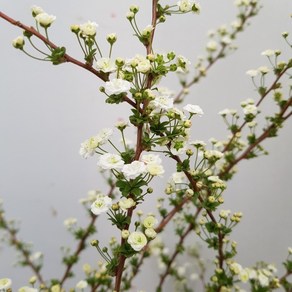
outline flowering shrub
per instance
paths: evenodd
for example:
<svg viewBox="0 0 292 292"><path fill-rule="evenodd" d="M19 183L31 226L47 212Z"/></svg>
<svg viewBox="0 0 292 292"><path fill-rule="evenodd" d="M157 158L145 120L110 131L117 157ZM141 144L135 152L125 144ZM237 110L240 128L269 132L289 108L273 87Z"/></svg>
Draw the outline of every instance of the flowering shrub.
<svg viewBox="0 0 292 292"><path fill-rule="evenodd" d="M226 108L219 112L227 127L229 134L224 140L210 139L211 146L200 140L192 140L192 123L199 123L205 112L199 105L191 103L181 105L192 86L206 76L209 69L219 60L225 57L235 49L233 42L237 35L245 29L250 18L258 14L260 6L257 0L237 0L235 4L238 10L237 20L229 27L222 27L209 34L210 38L206 46L206 56L195 61L195 72L190 72L190 61L185 57L170 50L160 54L154 47L155 33L168 18L177 14L199 14L202 8L195 1L183 0L170 5L158 0L152 0L152 22L143 28L139 24L139 6L131 5L126 16L137 40L145 50L145 55L137 54L130 58L112 57L112 51L119 37L114 33L107 35L106 40L109 45L108 53L103 51L101 42L97 40L97 23L90 21L80 24L74 24L70 28L83 54L83 61L79 61L67 53L67 48L52 43L49 33L57 17L47 14L41 7L33 6L31 10L35 25L30 27L0 12L0 17L23 30L23 34L12 41L14 47L32 58L51 62L55 65L72 63L88 71L103 82L99 89L106 103L115 105L126 104L130 109L130 116L125 120L118 120L112 128L97 129L98 132L81 143L79 153L83 159L95 159L97 166L106 179L109 191L105 193L95 190L89 192L87 197L80 201L90 218L87 227L79 227L76 218L69 218L63 223L78 243L75 252L65 252L62 262L65 266L65 273L53 279L47 279L43 273L43 256L41 252L34 253L31 246L18 238L18 229L12 220L8 220L2 204L0 210L0 226L8 243L16 249L20 255L19 263L31 269L34 275L29 281L30 286L23 286L17 291L65 291L67 281L75 276L76 287L69 291L133 291L135 277L144 271L142 267L148 257L156 257L160 268L160 278L156 291L163 291L166 277L173 277L176 291L193 291L191 281L198 279L202 291L268 291L282 287L286 291L292 291L292 285L289 280L292 270L291 247L284 263L285 271L282 276L277 276L275 266L264 262L258 262L252 267L244 267L236 261L237 244L232 238L233 230L243 218L241 211L232 211L223 207L225 191L229 181L234 177L237 165L243 160L251 159L268 154L262 143L267 139L275 137L291 115L292 96L286 77L291 75L292 59L279 61L280 50L267 50L262 53L270 63L269 67L263 66L247 72L254 85L259 97L255 99L247 99L240 104L242 111ZM96 221L99 216L105 216L118 232L118 237L112 237L107 247L101 244L97 232L100 227ZM80 260L81 253L88 247L90 241L92 255L101 260L96 267L82 263L84 275L73 275L74 267ZM139 208L143 209L143 202L153 200L157 185L165 184L164 194L159 194L157 209L146 215ZM164 79L171 73L178 73L181 89L176 93L162 86ZM215 253L212 267L206 266L196 242L204 244ZM163 236L164 231L171 224L176 241L174 250L171 254L168 247L169 239ZM176 170L166 182L162 180L167 172L165 165L166 160L174 161ZM275 106L272 113L262 113L262 105L268 98L274 100ZM11 291L12 278L0 278L0 291ZM136 134L136 144L128 143L127 134L133 128ZM183 255L193 259L184 265L178 265L177 259ZM258 128L258 119L262 115L267 120L262 130ZM281 35L290 47L289 33L285 32ZM192 234L196 239L189 245L185 240ZM121 144L115 143L116 136L120 138ZM35 40L42 41L40 47Z"/></svg>

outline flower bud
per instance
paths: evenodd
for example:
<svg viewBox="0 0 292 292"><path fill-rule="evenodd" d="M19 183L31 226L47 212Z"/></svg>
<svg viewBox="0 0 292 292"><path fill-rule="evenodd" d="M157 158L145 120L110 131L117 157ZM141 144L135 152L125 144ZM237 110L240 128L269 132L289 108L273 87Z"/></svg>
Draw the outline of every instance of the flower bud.
<svg viewBox="0 0 292 292"><path fill-rule="evenodd" d="M91 245L95 247L99 245L99 241L97 240L92 240L90 243Z"/></svg>
<svg viewBox="0 0 292 292"><path fill-rule="evenodd" d="M121 233L121 235L123 239L127 239L129 237L130 233L128 230L122 230Z"/></svg>
<svg viewBox="0 0 292 292"><path fill-rule="evenodd" d="M126 16L126 18L130 21L134 19L135 14L132 12L128 12Z"/></svg>
<svg viewBox="0 0 292 292"><path fill-rule="evenodd" d="M70 29L72 32L77 34L80 30L80 26L78 25L72 25L71 24Z"/></svg>
<svg viewBox="0 0 292 292"><path fill-rule="evenodd" d="M139 6L135 5L131 5L130 7L130 11L134 13L135 15L139 10Z"/></svg>
<svg viewBox="0 0 292 292"><path fill-rule="evenodd" d="M147 187L147 193L151 194L152 192L153 194L153 188L149 187L148 189Z"/></svg>
<svg viewBox="0 0 292 292"><path fill-rule="evenodd" d="M107 36L106 38L108 42L112 45L116 42L117 38L117 37L115 33L112 33L108 35Z"/></svg>
<svg viewBox="0 0 292 292"><path fill-rule="evenodd" d="M17 50L18 49L22 50L24 46L25 42L23 37L21 36L19 36L13 40L12 42L13 48L14 46Z"/></svg>

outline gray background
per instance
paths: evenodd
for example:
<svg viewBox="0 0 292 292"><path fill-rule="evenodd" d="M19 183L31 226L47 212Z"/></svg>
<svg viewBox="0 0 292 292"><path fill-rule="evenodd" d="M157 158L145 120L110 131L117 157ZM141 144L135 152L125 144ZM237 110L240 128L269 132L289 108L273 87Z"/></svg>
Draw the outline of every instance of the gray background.
<svg viewBox="0 0 292 292"><path fill-rule="evenodd" d="M83 160L78 153L80 143L103 127L111 127L118 118L127 118L128 110L127 105L113 106L104 104L104 96L97 90L103 83L89 73L70 64L55 67L50 64L34 61L12 48L11 40L21 34L20 30L0 19L0 55L1 61L0 98L0 195L3 199L8 217L21 220L21 239L34 242L35 250L45 252L45 278L58 276L63 270L60 260L60 245L75 247L70 236L64 231L63 220L71 216L77 217L81 225L87 222L82 209L78 203L79 198L85 197L88 190L96 188L107 191L97 170L95 159ZM280 266L287 253L287 247L292 245L291 194L291 120L276 138L264 144L271 155L239 164L239 172L228 186L225 197L225 208L244 212L243 222L236 228L232 238L239 242L239 254L237 258L242 265L249 266L262 259ZM192 93L187 98L185 102L199 104L206 114L197 121L192 135L193 139L224 138L226 134L223 123L217 113L226 107L239 108L239 102L250 97L256 97L251 81L244 73L248 70L263 65L269 65L267 59L259 54L266 49L281 49L286 60L292 53L281 37L281 31L291 31L292 0L266 0L259 16L251 21L251 26L236 40L239 50L215 66L206 79L192 89ZM150 23L150 1L120 1L116 0L98 1L89 0L81 2L74 0L52 1L1 1L1 11L27 24L34 24L30 14L30 6L37 4L50 14L56 15L57 19L51 30L51 39L57 44L67 46L69 55L82 58L73 34L69 30L70 24L95 21L99 24L98 37L102 47L106 46L104 39L108 33L114 32L118 33L118 42L114 50L114 56L131 57L137 53L143 54L144 50L132 36L132 32L124 16L130 4L139 4L141 8L138 18L142 27ZM157 31L155 47L161 51L173 50L193 61L197 55L204 53L207 30L232 21L236 15L231 1L206 0L201 3L202 15L173 16ZM0 276L13 278L14 288L24 285L32 274L29 270L11 267L16 259L13 251L2 243L0 253ZM154 291L157 272L153 272L156 262L149 261L143 274L136 283L136 287L148 291ZM107 227L111 224L104 217L99 220L99 239L106 243L114 231ZM177 91L180 87L173 77L161 84ZM90 248L82 262L92 261L96 252ZM153 210L153 201L140 207L146 211ZM83 275L78 267L75 272L80 275L76 281L70 282L73 286ZM159 191L160 180L156 179L154 183ZM175 166L170 163L169 170Z"/></svg>

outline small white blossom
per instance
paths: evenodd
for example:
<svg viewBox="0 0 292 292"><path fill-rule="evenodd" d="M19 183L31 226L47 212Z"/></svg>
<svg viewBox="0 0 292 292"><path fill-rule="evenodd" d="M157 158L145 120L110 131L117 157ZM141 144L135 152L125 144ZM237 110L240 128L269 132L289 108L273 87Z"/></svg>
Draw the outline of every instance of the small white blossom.
<svg viewBox="0 0 292 292"><path fill-rule="evenodd" d="M29 259L31 262L38 263L42 261L44 256L43 253L38 251L39 252L36 252L31 255L30 255Z"/></svg>
<svg viewBox="0 0 292 292"><path fill-rule="evenodd" d="M265 66L262 66L258 68L258 71L263 74L263 75L268 73L270 70L269 68Z"/></svg>
<svg viewBox="0 0 292 292"><path fill-rule="evenodd" d="M269 278L261 272L259 272L258 277L257 276L259 282L262 287L265 287L269 286Z"/></svg>
<svg viewBox="0 0 292 292"><path fill-rule="evenodd" d="M229 268L234 274L238 275L242 270L243 269L241 265L235 262L233 264L232 262L229 266Z"/></svg>
<svg viewBox="0 0 292 292"><path fill-rule="evenodd" d="M76 289L82 290L88 287L88 285L87 281L83 280L79 281L76 285Z"/></svg>
<svg viewBox="0 0 292 292"><path fill-rule="evenodd" d="M220 217L224 219L225 219L230 215L231 211L229 210L221 210L219 214Z"/></svg>
<svg viewBox="0 0 292 292"><path fill-rule="evenodd" d="M146 164L150 164L152 163L157 164L161 164L161 157L160 159L159 155L151 154L144 154L143 156L142 154L141 161L142 161Z"/></svg>
<svg viewBox="0 0 292 292"><path fill-rule="evenodd" d="M208 42L206 48L208 51L212 52L216 51L218 47L218 43L215 41L212 40Z"/></svg>
<svg viewBox="0 0 292 292"><path fill-rule="evenodd" d="M240 271L239 275L239 279L244 283L246 283L249 279L249 274L248 269L244 269Z"/></svg>
<svg viewBox="0 0 292 292"><path fill-rule="evenodd" d="M35 5L31 7L32 14L34 17L39 14L44 13L44 11L41 7L37 6L36 7Z"/></svg>
<svg viewBox="0 0 292 292"><path fill-rule="evenodd" d="M105 73L109 73L117 71L116 70L116 66L114 61L108 58L102 58L96 61L96 66L97 70L99 70Z"/></svg>
<svg viewBox="0 0 292 292"><path fill-rule="evenodd" d="M188 146L187 140L184 138L176 138L178 139L174 139L171 143L170 148L171 153L175 155L179 155L182 154L187 150Z"/></svg>
<svg viewBox="0 0 292 292"><path fill-rule="evenodd" d="M172 108L173 108L173 102L174 102L173 98L170 98L166 96L162 95L159 95L155 97L155 99L150 102L150 105L153 105L156 109L161 110L159 109L168 110Z"/></svg>
<svg viewBox="0 0 292 292"><path fill-rule="evenodd" d="M121 169L124 165L124 161L123 161L121 156L117 154L106 153L106 154L101 155L98 161L98 165L103 169Z"/></svg>
<svg viewBox="0 0 292 292"><path fill-rule="evenodd" d="M153 216L147 216L143 221L143 226L146 228L152 228L156 226L158 222L158 220Z"/></svg>
<svg viewBox="0 0 292 292"><path fill-rule="evenodd" d="M171 179L175 184L177 184L184 183L186 179L186 177L184 173L185 172L176 172L172 174Z"/></svg>
<svg viewBox="0 0 292 292"><path fill-rule="evenodd" d="M99 195L96 200L91 206L91 212L96 215L98 215L102 213L107 212L112 203L112 199L110 197L102 195Z"/></svg>
<svg viewBox="0 0 292 292"><path fill-rule="evenodd" d="M258 109L255 105L251 104L247 104L249 105L246 105L243 109L244 114L247 115L251 114L255 116L256 114L257 116L258 110Z"/></svg>
<svg viewBox="0 0 292 292"><path fill-rule="evenodd" d="M161 176L163 175L165 171L162 165L160 164L155 163L151 163L146 165L146 170L150 175L155 176Z"/></svg>
<svg viewBox="0 0 292 292"><path fill-rule="evenodd" d="M178 1L177 4L179 8L180 11L186 13L184 12L188 12L192 11L192 6L194 5L194 1L188 0L180 0L182 1Z"/></svg>
<svg viewBox="0 0 292 292"><path fill-rule="evenodd" d="M188 104L182 108L192 114L197 114L195 115L202 116L204 114L203 110L199 107L201 106L196 105Z"/></svg>
<svg viewBox="0 0 292 292"><path fill-rule="evenodd" d="M7 278L1 278L0 281L0 291L5 291L10 288L11 288L12 283L11 279Z"/></svg>
<svg viewBox="0 0 292 292"><path fill-rule="evenodd" d="M136 205L135 201L131 198L127 198L123 197L118 203L119 207L124 211L128 211L126 210Z"/></svg>
<svg viewBox="0 0 292 292"><path fill-rule="evenodd" d="M215 150L206 150L204 153L204 157L207 159L218 159L222 158L224 154L222 152Z"/></svg>
<svg viewBox="0 0 292 292"><path fill-rule="evenodd" d="M94 22L89 21L85 23L80 25L80 32L83 37L92 37L96 35L96 31L98 27L98 24Z"/></svg>
<svg viewBox="0 0 292 292"><path fill-rule="evenodd" d="M116 95L127 92L131 87L131 83L125 80L121 79L113 79L113 80L105 82L105 88L106 92L110 95L114 94Z"/></svg>
<svg viewBox="0 0 292 292"><path fill-rule="evenodd" d="M146 236L149 238L154 239L157 235L156 231L152 228L146 228L145 231Z"/></svg>
<svg viewBox="0 0 292 292"><path fill-rule="evenodd" d="M147 243L147 239L145 235L141 232L139 232L135 231L130 234L127 240L127 241L135 251L139 251L144 248L144 247Z"/></svg>
<svg viewBox="0 0 292 292"><path fill-rule="evenodd" d="M249 70L245 73L249 76L252 77L256 77L258 74L258 70Z"/></svg>
<svg viewBox="0 0 292 292"><path fill-rule="evenodd" d="M69 230L73 228L77 223L77 219L72 217L69 217L71 218L66 218L68 219L64 220L64 224L67 229Z"/></svg>
<svg viewBox="0 0 292 292"><path fill-rule="evenodd" d="M48 27L55 21L56 17L57 16L50 15L44 12L42 13L40 13L35 16L35 18L38 24L39 24L43 27L47 28Z"/></svg>
<svg viewBox="0 0 292 292"><path fill-rule="evenodd" d="M264 51L260 54L264 56L270 57L274 55L275 55L275 50L274 50L269 49Z"/></svg>
<svg viewBox="0 0 292 292"><path fill-rule="evenodd" d="M137 161L133 161L133 162L129 164L125 164L122 169L122 172L126 178L127 179L134 179L138 177L140 175L145 173L146 171L146 167L144 162Z"/></svg>
<svg viewBox="0 0 292 292"><path fill-rule="evenodd" d="M38 292L38 289L26 286L24 286L20 288L19 287L18 292Z"/></svg>

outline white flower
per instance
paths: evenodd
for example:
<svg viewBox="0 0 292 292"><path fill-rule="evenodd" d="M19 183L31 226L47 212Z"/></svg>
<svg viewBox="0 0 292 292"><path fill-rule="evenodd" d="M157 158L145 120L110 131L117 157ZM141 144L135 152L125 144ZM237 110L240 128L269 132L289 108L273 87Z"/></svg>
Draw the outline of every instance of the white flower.
<svg viewBox="0 0 292 292"><path fill-rule="evenodd" d="M207 179L212 182L221 182L219 183L223 182L218 176L209 176Z"/></svg>
<svg viewBox="0 0 292 292"><path fill-rule="evenodd" d="M96 35L96 31L98 26L98 24L94 22L89 21L85 23L80 25L80 32L83 37L91 37Z"/></svg>
<svg viewBox="0 0 292 292"><path fill-rule="evenodd" d="M182 137L175 139L171 142L170 149L171 153L175 155L183 154L187 149L188 143L187 145L187 140L184 138L180 138Z"/></svg>
<svg viewBox="0 0 292 292"><path fill-rule="evenodd" d="M224 154L222 152L215 150L206 150L204 153L204 157L207 159L218 159L222 158Z"/></svg>
<svg viewBox="0 0 292 292"><path fill-rule="evenodd" d="M131 87L131 83L125 80L121 79L114 79L110 81L107 81L105 84L105 86L106 92L110 95L114 94L117 95L128 91Z"/></svg>
<svg viewBox="0 0 292 292"><path fill-rule="evenodd" d="M258 71L263 74L263 75L268 73L270 70L269 68L265 66L262 66L258 68Z"/></svg>
<svg viewBox="0 0 292 292"><path fill-rule="evenodd" d="M37 14L35 17L36 21L43 27L47 28L48 27L55 21L56 17L57 16L50 15L44 12L43 13Z"/></svg>
<svg viewBox="0 0 292 292"><path fill-rule="evenodd" d="M143 156L142 154L141 161L142 161L146 164L152 164L150 163L156 164L160 164L161 162L161 157L160 159L159 155L151 154L144 154Z"/></svg>
<svg viewBox="0 0 292 292"><path fill-rule="evenodd" d="M230 215L231 211L229 210L221 210L219 214L220 217L224 219L225 219Z"/></svg>
<svg viewBox="0 0 292 292"><path fill-rule="evenodd" d="M38 292L38 289L26 286L24 286L20 288L19 287L18 292Z"/></svg>
<svg viewBox="0 0 292 292"><path fill-rule="evenodd" d="M268 49L268 50L263 51L261 54L261 55L269 57L273 56L275 54L275 50Z"/></svg>
<svg viewBox="0 0 292 292"><path fill-rule="evenodd" d="M178 1L177 4L179 8L180 11L183 12L188 12L192 11L192 6L194 5L194 1L188 0L180 0L182 1Z"/></svg>
<svg viewBox="0 0 292 292"><path fill-rule="evenodd" d="M137 65L136 67L137 71L141 73L145 73L149 72L151 68L151 64L149 60L144 57L140 56L137 56L135 59L136 63L137 61Z"/></svg>
<svg viewBox="0 0 292 292"><path fill-rule="evenodd" d="M71 228L77 224L77 219L72 217L69 217L71 218L66 218L68 219L64 220L64 224L65 226L68 230L73 229Z"/></svg>
<svg viewBox="0 0 292 292"><path fill-rule="evenodd" d="M256 106L252 104L247 104L249 105L246 105L243 109L244 114L247 115L252 114L253 116L257 115L258 111L257 107Z"/></svg>
<svg viewBox="0 0 292 292"><path fill-rule="evenodd" d="M177 184L184 183L186 178L186 177L184 173L185 172L176 172L172 174L171 179L175 184Z"/></svg>
<svg viewBox="0 0 292 292"><path fill-rule="evenodd" d="M245 283L249 280L249 276L248 269L244 269L240 271L239 278L243 283Z"/></svg>
<svg viewBox="0 0 292 292"><path fill-rule="evenodd" d="M200 106L196 105L188 104L182 108L192 114L197 114L198 116L202 116L204 113L202 109L201 110Z"/></svg>
<svg viewBox="0 0 292 292"><path fill-rule="evenodd" d="M232 262L229 266L229 268L234 274L238 275L242 270L242 266L239 264L235 262L233 264Z"/></svg>
<svg viewBox="0 0 292 292"><path fill-rule="evenodd" d="M205 148L206 144L204 141L200 140L195 140L188 143L192 145L193 145L197 148Z"/></svg>
<svg viewBox="0 0 292 292"><path fill-rule="evenodd" d="M208 42L206 48L208 51L213 52L217 50L218 45L216 41L211 40L211 41Z"/></svg>
<svg viewBox="0 0 292 292"><path fill-rule="evenodd" d="M146 170L150 175L155 176L161 176L163 175L165 171L162 165L160 164L155 163L151 163L146 165Z"/></svg>
<svg viewBox="0 0 292 292"><path fill-rule="evenodd" d="M140 175L145 173L146 171L146 167L144 162L137 161L133 161L133 162L129 164L125 164L122 169L122 172L126 178L127 179L134 179L138 177Z"/></svg>
<svg viewBox="0 0 292 292"><path fill-rule="evenodd" d="M112 129L104 128L106 129L102 129L96 136L93 136L86 140L81 144L81 149L80 147L79 153L83 158L87 158L94 155L97 147L106 143L112 135L113 131Z"/></svg>
<svg viewBox="0 0 292 292"><path fill-rule="evenodd" d="M262 287L266 287L269 286L269 278L261 272L259 272L258 276L258 280L260 284Z"/></svg>
<svg viewBox="0 0 292 292"><path fill-rule="evenodd" d="M141 232L139 232L135 231L130 234L127 240L127 241L135 251L140 251L147 243L147 239L145 235Z"/></svg>
<svg viewBox="0 0 292 292"><path fill-rule="evenodd" d="M245 73L249 76L252 77L256 77L258 74L258 70L249 70Z"/></svg>
<svg viewBox="0 0 292 292"><path fill-rule="evenodd" d="M124 165L124 161L123 161L121 156L117 154L106 153L106 154L101 155L98 161L98 165L103 169L121 169Z"/></svg>
<svg viewBox="0 0 292 292"><path fill-rule="evenodd" d="M222 36L221 42L226 45L229 45L232 41L229 36L224 36L223 38Z"/></svg>
<svg viewBox="0 0 292 292"><path fill-rule="evenodd" d="M95 153L97 146L98 148L99 142L97 138L98 137L91 137L82 143L80 148L79 153L82 157L86 159L90 156L93 156Z"/></svg>
<svg viewBox="0 0 292 292"><path fill-rule="evenodd" d="M156 226L158 222L158 220L153 216L147 216L143 221L143 226L146 228L152 228Z"/></svg>
<svg viewBox="0 0 292 292"><path fill-rule="evenodd" d="M220 115L224 117L225 116L231 114L229 115L233 115L237 114L237 110L235 109L229 109L227 108L223 110L218 113Z"/></svg>
<svg viewBox="0 0 292 292"><path fill-rule="evenodd" d="M166 96L161 95L157 95L154 100L150 102L150 105L154 106L157 110L164 109L164 110L168 110L172 108L173 108L173 102L174 102L173 98L170 98Z"/></svg>
<svg viewBox="0 0 292 292"><path fill-rule="evenodd" d="M96 215L98 215L102 213L107 212L112 203L112 199L110 197L102 195L99 195L96 200L91 206L91 212Z"/></svg>
<svg viewBox="0 0 292 292"><path fill-rule="evenodd" d="M44 13L44 11L41 7L37 6L36 7L35 5L31 7L32 14L34 17L39 14Z"/></svg>
<svg viewBox="0 0 292 292"><path fill-rule="evenodd" d="M152 228L147 228L146 230L145 228L145 233L148 238L154 239L157 235L156 231Z"/></svg>
<svg viewBox="0 0 292 292"><path fill-rule="evenodd" d="M124 211L128 211L126 210L136 205L135 201L131 198L127 198L123 197L118 203L119 207Z"/></svg>
<svg viewBox="0 0 292 292"><path fill-rule="evenodd" d="M97 138L99 145L102 145L106 143L112 135L113 134L113 130L109 128L105 128L103 129L97 134Z"/></svg>
<svg viewBox="0 0 292 292"><path fill-rule="evenodd" d="M39 252L36 252L31 255L30 255L29 259L31 262L38 263L42 261L43 259L43 255L44 257L43 253L38 251Z"/></svg>
<svg viewBox="0 0 292 292"><path fill-rule="evenodd" d="M101 71L105 73L109 73L117 71L116 70L116 66L114 61L108 58L101 58L96 61L96 68Z"/></svg>
<svg viewBox="0 0 292 292"><path fill-rule="evenodd" d="M78 289L82 290L88 287L88 285L87 281L82 280L80 281L76 284L76 289Z"/></svg>
<svg viewBox="0 0 292 292"><path fill-rule="evenodd" d="M1 278L0 281L0 291L5 291L10 288L11 288L12 283L11 279L7 278Z"/></svg>

